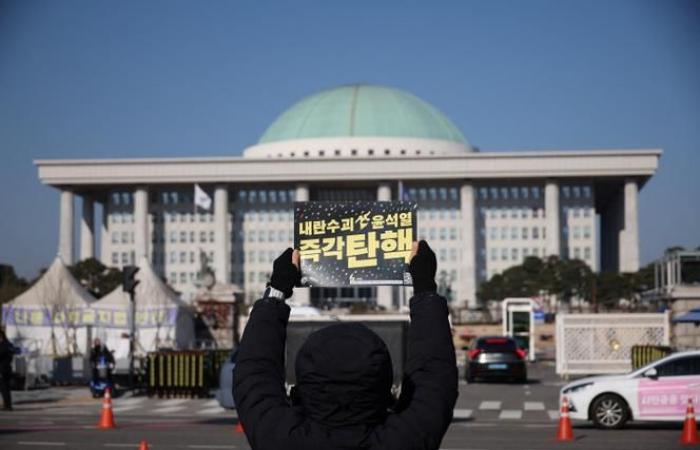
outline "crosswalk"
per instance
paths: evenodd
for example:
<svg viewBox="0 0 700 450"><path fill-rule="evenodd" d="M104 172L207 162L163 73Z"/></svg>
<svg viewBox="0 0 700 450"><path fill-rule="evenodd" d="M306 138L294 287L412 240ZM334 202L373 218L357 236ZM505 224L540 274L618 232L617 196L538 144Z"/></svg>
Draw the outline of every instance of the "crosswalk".
<svg viewBox="0 0 700 450"><path fill-rule="evenodd" d="M210 417L235 417L235 411L222 408L215 399L157 399L142 397L113 399L113 412L119 416L157 416L162 418L175 417L205 418ZM559 419L559 411L540 401L525 401L520 403L511 401L505 402L498 400L484 400L470 406L455 408L453 416L455 421L494 420L515 421L519 420L540 421L553 421ZM80 406L74 405L61 405L50 406L43 408L53 414L64 415L82 415L97 414L101 408L101 402L91 402ZM23 410L22 406L18 406L18 410Z"/></svg>

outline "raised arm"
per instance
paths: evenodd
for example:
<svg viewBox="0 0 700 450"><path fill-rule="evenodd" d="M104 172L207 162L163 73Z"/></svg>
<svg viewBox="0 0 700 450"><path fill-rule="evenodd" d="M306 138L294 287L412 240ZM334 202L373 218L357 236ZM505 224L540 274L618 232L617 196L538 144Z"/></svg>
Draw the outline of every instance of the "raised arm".
<svg viewBox="0 0 700 450"><path fill-rule="evenodd" d="M439 449L441 441L451 421L454 407L458 394L458 383L455 353L448 318L447 301L436 293L436 285L434 279L437 268L436 256L425 241L421 241L414 250L415 254L411 260L410 271L413 279L414 295L410 302L410 312L411 320L408 342L408 357L402 385L402 392L397 407L397 413L390 416L382 429L378 430L379 447L387 449L417 449L426 450Z"/></svg>
<svg viewBox="0 0 700 450"><path fill-rule="evenodd" d="M239 419L243 425L248 439L253 449L266 448L266 437L280 434L284 428L293 429L296 422L300 421L287 403L285 388L285 351L286 329L291 309L284 302L285 298L289 297L299 275L298 264L298 252L293 253L291 247L275 261L270 285L272 292L268 290L263 298L255 303L243 335L234 371L233 392Z"/></svg>

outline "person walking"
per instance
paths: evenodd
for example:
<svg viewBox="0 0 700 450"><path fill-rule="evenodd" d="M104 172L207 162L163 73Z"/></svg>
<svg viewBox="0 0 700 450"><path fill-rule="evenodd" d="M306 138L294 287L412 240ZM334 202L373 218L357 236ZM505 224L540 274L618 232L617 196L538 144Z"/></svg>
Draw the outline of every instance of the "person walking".
<svg viewBox="0 0 700 450"><path fill-rule="evenodd" d="M12 370L12 360L16 352L16 348L12 344L7 338L4 331L0 330L0 391L3 401L3 410L8 411L12 410L11 388Z"/></svg>
<svg viewBox="0 0 700 450"><path fill-rule="evenodd" d="M234 377L233 392L239 418L253 450L325 450L342 449L437 450L451 421L458 393L458 375L446 300L438 294L435 279L437 264L435 254L424 240L414 244L409 268L413 281L414 295L410 301L411 321L408 338L408 356L399 398L395 403L391 394L393 373L390 355L383 340L364 325L348 323L330 326L311 334L298 353L295 364L297 382L288 401L285 389L285 341L290 309L285 303L300 280L299 252L290 248L274 261L271 279L263 297L255 303L241 341Z"/></svg>

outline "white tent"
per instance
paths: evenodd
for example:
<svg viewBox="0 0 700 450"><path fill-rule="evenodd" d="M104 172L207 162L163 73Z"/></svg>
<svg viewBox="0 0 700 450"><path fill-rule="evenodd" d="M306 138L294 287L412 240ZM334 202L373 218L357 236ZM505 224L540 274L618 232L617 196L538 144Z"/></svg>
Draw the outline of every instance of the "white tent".
<svg viewBox="0 0 700 450"><path fill-rule="evenodd" d="M136 335L135 353L141 355L162 348L191 348L194 343L194 320L192 312L180 299L155 273L145 257L140 263L138 272L135 277L138 282L135 291L135 323ZM94 327L93 336L98 337L113 351L116 360L128 358L129 346L128 334L130 329L130 317L131 305L129 296L121 286L91 305L94 315Z"/></svg>
<svg viewBox="0 0 700 450"><path fill-rule="evenodd" d="M95 299L74 278L60 258L57 256L47 271L31 288L3 306L3 319L8 337L14 344L43 355L52 355L85 354L88 344L85 324L91 322L91 313L88 308Z"/></svg>

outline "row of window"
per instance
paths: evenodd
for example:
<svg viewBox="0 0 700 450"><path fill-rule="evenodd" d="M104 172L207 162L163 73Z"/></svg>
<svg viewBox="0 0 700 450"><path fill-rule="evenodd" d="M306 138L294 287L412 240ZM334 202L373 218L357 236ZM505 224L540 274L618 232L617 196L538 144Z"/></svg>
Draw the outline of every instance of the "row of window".
<svg viewBox="0 0 700 450"><path fill-rule="evenodd" d="M418 234L419 234L418 238L419 240L424 239L428 241L434 241L441 240L439 241L451 240L453 241L458 239L459 233L459 228L448 228L442 227L440 228L430 228L420 229L419 227Z"/></svg>
<svg viewBox="0 0 700 450"><path fill-rule="evenodd" d="M292 230L250 230L244 235L246 242L293 242L294 234ZM239 230L239 236L243 236L243 230Z"/></svg>
<svg viewBox="0 0 700 450"><path fill-rule="evenodd" d="M488 236L489 240L505 240L509 239L514 240L522 239L525 240L530 239L537 240L541 238L546 239L546 227L510 227L504 226L502 227L488 227ZM482 234L484 233L483 227L481 230Z"/></svg>
<svg viewBox="0 0 700 450"><path fill-rule="evenodd" d="M449 200L454 201L459 201L459 190L455 187L431 187L427 188L410 188L406 190L405 195L407 200L416 201L445 201Z"/></svg>
<svg viewBox="0 0 700 450"><path fill-rule="evenodd" d="M543 188L539 186L492 186L490 187L482 187L478 188L478 195L481 200L487 200L534 199L536 200L542 198ZM591 186L565 185L560 187L561 196L567 199L579 199L584 198L589 200L592 196L592 191Z"/></svg>

